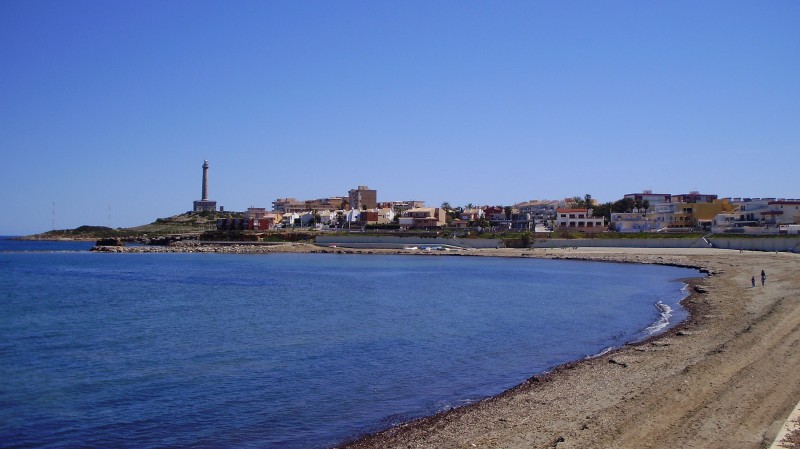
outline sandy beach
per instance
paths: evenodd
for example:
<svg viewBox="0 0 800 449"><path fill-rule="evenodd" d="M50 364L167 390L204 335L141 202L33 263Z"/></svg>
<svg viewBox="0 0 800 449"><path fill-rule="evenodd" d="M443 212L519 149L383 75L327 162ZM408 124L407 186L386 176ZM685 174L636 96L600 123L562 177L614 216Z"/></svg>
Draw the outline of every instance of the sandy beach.
<svg viewBox="0 0 800 449"><path fill-rule="evenodd" d="M690 281L694 293L684 301L691 318L661 335L641 343L632 344L596 358L574 362L537 376L500 395L474 404L408 423L351 443L348 448L650 448L768 448L800 398L800 276L800 254L706 249L649 249L579 248L575 249L493 249L427 253L469 256L527 257L667 264L703 268L710 276ZM422 251L327 248L304 244L287 244L257 248L205 248L200 251L237 252L306 252L410 254ZM762 269L767 273L767 283L762 288L759 278ZM751 276L757 277L757 287L751 287ZM187 247L168 250L186 251Z"/></svg>

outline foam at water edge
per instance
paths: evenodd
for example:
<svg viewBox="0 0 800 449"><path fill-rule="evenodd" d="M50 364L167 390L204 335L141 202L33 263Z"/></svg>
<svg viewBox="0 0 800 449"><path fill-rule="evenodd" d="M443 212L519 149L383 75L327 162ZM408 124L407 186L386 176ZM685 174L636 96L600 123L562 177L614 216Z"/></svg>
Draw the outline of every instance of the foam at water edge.
<svg viewBox="0 0 800 449"><path fill-rule="evenodd" d="M648 335L652 335L664 329L669 325L673 310L670 306L659 301L654 305L660 312L660 316L658 320L646 328L645 330Z"/></svg>
<svg viewBox="0 0 800 449"><path fill-rule="evenodd" d="M610 346L606 348L595 354L589 355L585 357L586 360L602 356L610 352L616 348L614 346Z"/></svg>

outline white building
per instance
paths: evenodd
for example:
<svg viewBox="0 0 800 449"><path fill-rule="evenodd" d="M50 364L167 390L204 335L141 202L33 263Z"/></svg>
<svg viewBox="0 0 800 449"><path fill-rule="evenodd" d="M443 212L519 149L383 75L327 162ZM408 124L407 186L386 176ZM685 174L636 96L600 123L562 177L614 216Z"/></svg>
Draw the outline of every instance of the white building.
<svg viewBox="0 0 800 449"><path fill-rule="evenodd" d="M739 214L739 221L758 222L762 221L763 215L761 214L769 209L769 203L776 198L731 198L731 203L736 209Z"/></svg>
<svg viewBox="0 0 800 449"><path fill-rule="evenodd" d="M476 222L480 220L485 217L485 213L483 209L479 208L472 208L463 210L459 215L459 219L471 222Z"/></svg>
<svg viewBox="0 0 800 449"><path fill-rule="evenodd" d="M642 202L647 201L650 209L651 209L657 205L672 202L672 194L656 194L649 190L644 190L640 193L625 194L623 198L631 200L635 202L638 201Z"/></svg>
<svg viewBox="0 0 800 449"><path fill-rule="evenodd" d="M733 198L729 201L736 207L736 211L732 213L717 214L712 222L712 232L719 233L772 234L779 234L781 225L789 225L800 224L800 200L792 199L758 198Z"/></svg>
<svg viewBox="0 0 800 449"><path fill-rule="evenodd" d="M336 224L337 215L335 211L322 211L317 215L319 215L321 224L326 225Z"/></svg>
<svg viewBox="0 0 800 449"><path fill-rule="evenodd" d="M642 208L642 212L622 213L611 213L611 219L610 228L615 231L622 233L649 232L657 229L656 222L647 215Z"/></svg>
<svg viewBox="0 0 800 449"><path fill-rule="evenodd" d="M800 224L790 224L786 225L779 225L779 233L784 234L800 234Z"/></svg>
<svg viewBox="0 0 800 449"><path fill-rule="evenodd" d="M536 224L546 225L550 225L556 220L556 209L563 208L567 205L565 201L551 200L531 200L526 202L518 203L512 206L519 213L515 213L513 227L521 229L534 229Z"/></svg>
<svg viewBox="0 0 800 449"><path fill-rule="evenodd" d="M300 214L300 225L303 226L310 226L311 222L316 222L315 218L316 214L312 211L307 211Z"/></svg>
<svg viewBox="0 0 800 449"><path fill-rule="evenodd" d="M359 213L360 211L355 209L351 209L347 211L346 212L345 217L345 221L350 223L354 223L358 221L359 219Z"/></svg>
<svg viewBox="0 0 800 449"><path fill-rule="evenodd" d="M655 206L654 210L650 215L651 218L655 225L655 229L658 230L671 227L675 222L675 213L677 209L677 204L671 203L663 203Z"/></svg>
<svg viewBox="0 0 800 449"><path fill-rule="evenodd" d="M287 213L283 214L281 222L284 227L291 227L295 225L295 221L301 218L300 214L296 212L289 212L291 213Z"/></svg>
<svg viewBox="0 0 800 449"><path fill-rule="evenodd" d="M383 224L383 222L387 224L393 222L394 218L395 218L396 214L394 210L390 208L383 208L378 210L377 209L378 217L378 222Z"/></svg>
<svg viewBox="0 0 800 449"><path fill-rule="evenodd" d="M603 232L606 228L605 217L593 217L593 209L557 209L556 226L561 229L578 230L588 232Z"/></svg>
<svg viewBox="0 0 800 449"><path fill-rule="evenodd" d="M800 224L800 200L790 200L782 199L780 200L770 201L768 204L768 210L761 213L765 218L766 225L774 226Z"/></svg>

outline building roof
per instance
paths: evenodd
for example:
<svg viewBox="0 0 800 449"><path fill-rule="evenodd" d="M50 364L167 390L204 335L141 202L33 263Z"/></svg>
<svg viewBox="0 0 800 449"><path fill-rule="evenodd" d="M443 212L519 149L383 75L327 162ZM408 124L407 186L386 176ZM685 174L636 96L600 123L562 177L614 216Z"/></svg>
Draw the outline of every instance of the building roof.
<svg viewBox="0 0 800 449"><path fill-rule="evenodd" d="M414 208L406 210L407 213L420 212L431 212L435 211L435 208Z"/></svg>
<svg viewBox="0 0 800 449"><path fill-rule="evenodd" d="M775 201L771 201L767 204L772 205L800 205L800 201L796 200L777 200Z"/></svg>
<svg viewBox="0 0 800 449"><path fill-rule="evenodd" d="M639 196L671 196L671 194L656 193L648 192L642 192L638 193L633 193L625 194L624 197L641 195Z"/></svg>
<svg viewBox="0 0 800 449"><path fill-rule="evenodd" d="M584 208L583 209L579 208L560 208L556 210L559 213L564 213L579 212L588 213L588 209Z"/></svg>
<svg viewBox="0 0 800 449"><path fill-rule="evenodd" d="M513 207L522 208L520 207L539 206L544 206L557 205L565 202L558 200L530 200L530 201L518 203L513 205Z"/></svg>

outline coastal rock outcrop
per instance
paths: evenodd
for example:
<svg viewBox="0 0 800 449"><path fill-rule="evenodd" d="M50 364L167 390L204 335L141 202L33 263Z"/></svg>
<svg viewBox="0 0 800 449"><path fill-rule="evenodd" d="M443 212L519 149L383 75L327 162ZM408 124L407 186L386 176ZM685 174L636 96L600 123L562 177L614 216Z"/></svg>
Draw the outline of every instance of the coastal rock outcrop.
<svg viewBox="0 0 800 449"><path fill-rule="evenodd" d="M96 241L96 245L97 247L108 246L123 246L124 242L121 238L114 237L111 237L107 238L102 238Z"/></svg>

